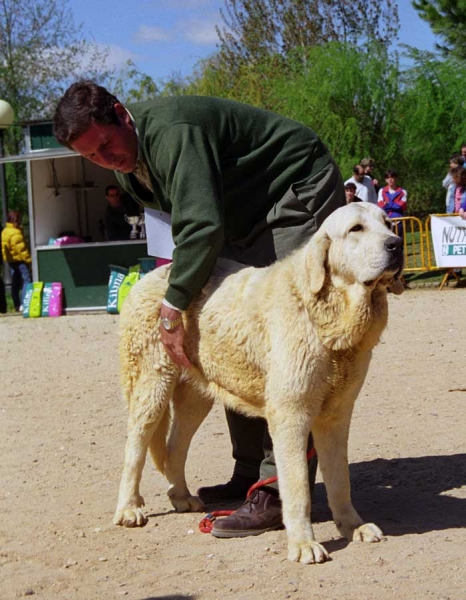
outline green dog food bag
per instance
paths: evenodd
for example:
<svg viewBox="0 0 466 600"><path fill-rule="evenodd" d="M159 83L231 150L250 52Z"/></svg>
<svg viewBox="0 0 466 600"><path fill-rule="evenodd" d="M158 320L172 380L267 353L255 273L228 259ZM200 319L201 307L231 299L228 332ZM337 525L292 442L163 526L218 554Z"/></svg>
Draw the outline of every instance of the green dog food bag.
<svg viewBox="0 0 466 600"><path fill-rule="evenodd" d="M34 282L26 284L26 289L23 301L23 317L28 318L36 318L41 316L42 295L42 291L44 286L43 282Z"/></svg>
<svg viewBox="0 0 466 600"><path fill-rule="evenodd" d="M125 278L128 273L128 269L127 268L114 265L110 265L110 273L108 289L107 308L107 313L118 314L118 295L119 289Z"/></svg>
<svg viewBox="0 0 466 600"><path fill-rule="evenodd" d="M129 293L134 284L139 280L140 276L139 270L136 270L129 273L124 279L118 291L118 302L117 304L118 312L120 312L124 301Z"/></svg>

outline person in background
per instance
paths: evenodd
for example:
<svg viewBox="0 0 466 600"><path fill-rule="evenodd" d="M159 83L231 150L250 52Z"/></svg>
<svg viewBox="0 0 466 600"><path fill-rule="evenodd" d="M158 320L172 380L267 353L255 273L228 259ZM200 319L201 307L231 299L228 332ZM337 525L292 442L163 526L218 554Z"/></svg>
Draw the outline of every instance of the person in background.
<svg viewBox="0 0 466 600"><path fill-rule="evenodd" d="M31 282L31 276L30 272L31 258L24 236L21 225L22 217L20 211L14 210L10 210L7 215L7 220L6 225L1 234L2 252L3 260L8 263L11 273L11 291L14 307L17 312L22 311L24 294L26 284Z"/></svg>
<svg viewBox="0 0 466 600"><path fill-rule="evenodd" d="M363 167L365 175L370 178L377 194L379 190L379 182L375 177L373 173L374 172L375 164L373 159L369 157L361 159L360 164Z"/></svg>
<svg viewBox="0 0 466 600"><path fill-rule="evenodd" d="M125 240L130 239L131 227L125 219L125 215L135 216L140 214L140 206L133 200L129 194L121 194L117 186L113 185L109 185L105 189L107 204L105 215L105 233L108 241Z"/></svg>
<svg viewBox="0 0 466 600"><path fill-rule="evenodd" d="M454 187L454 208L453 212L461 215L463 219L465 218L464 213L466 206L466 169L461 166L457 166L450 170Z"/></svg>
<svg viewBox="0 0 466 600"><path fill-rule="evenodd" d="M449 166L449 170L447 174L442 183L443 187L447 189L446 198L446 213L455 213L454 206L455 202L454 200L454 196L456 185L453 181L451 172L453 168L459 167L463 167L465 162L464 157L460 154L455 154L450 157Z"/></svg>
<svg viewBox="0 0 466 600"><path fill-rule="evenodd" d="M377 195L373 184L370 177L366 175L362 166L358 164L353 167L353 176L345 182L345 185L350 182L356 185L356 193L359 198L364 202L370 202L377 205Z"/></svg>
<svg viewBox="0 0 466 600"><path fill-rule="evenodd" d="M464 142L460 147L460 154L463 158L465 163L466 161L466 145Z"/></svg>
<svg viewBox="0 0 466 600"><path fill-rule="evenodd" d="M359 198L356 194L356 186L353 182L349 182L344 185L345 189L346 203L348 204L352 202L362 202L361 198Z"/></svg>
<svg viewBox="0 0 466 600"><path fill-rule="evenodd" d="M308 241L328 215L345 204L344 188L340 172L328 150L318 136L307 126L269 111L226 99L195 96L160 97L126 106L104 88L88 80L72 84L58 104L54 119L54 134L61 143L102 167L114 170L121 186L142 204L171 214L172 235L175 246L166 295L162 303L159 330L166 351L175 364L187 368L191 366L184 349L184 312L209 279L220 257L248 266L264 267L285 256ZM233 477L227 483L198 489L199 498L208 503L245 499L244 504L230 516L215 522L212 535L222 537L243 537L282 528L281 505L276 481L257 489L246 499L247 491L259 478L263 480L277 475L271 439L264 419L247 417L228 411L227 416L235 462ZM311 458L308 466L310 490L314 484L317 462ZM243 309L247 315L250 308L246 302Z"/></svg>
<svg viewBox="0 0 466 600"><path fill-rule="evenodd" d="M397 184L397 173L392 170L385 171L385 178L386 186L379 190L378 199L378 206L384 210L390 219L396 219L405 215L407 204L407 192ZM402 223L398 221L397 228L397 234L401 237L403 232Z"/></svg>

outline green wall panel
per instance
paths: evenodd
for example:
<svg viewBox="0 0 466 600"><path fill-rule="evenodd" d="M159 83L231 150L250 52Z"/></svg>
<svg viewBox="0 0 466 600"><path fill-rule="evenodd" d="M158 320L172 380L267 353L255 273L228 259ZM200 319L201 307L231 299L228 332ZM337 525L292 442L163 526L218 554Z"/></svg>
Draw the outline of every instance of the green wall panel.
<svg viewBox="0 0 466 600"><path fill-rule="evenodd" d="M81 308L106 306L108 282L110 273L110 265L116 265L128 267L138 263L138 259L147 258L147 246L143 243L130 243L129 244L74 247L63 246L58 248L37 251L39 280L45 282L61 282L64 288L65 306L69 308Z"/></svg>

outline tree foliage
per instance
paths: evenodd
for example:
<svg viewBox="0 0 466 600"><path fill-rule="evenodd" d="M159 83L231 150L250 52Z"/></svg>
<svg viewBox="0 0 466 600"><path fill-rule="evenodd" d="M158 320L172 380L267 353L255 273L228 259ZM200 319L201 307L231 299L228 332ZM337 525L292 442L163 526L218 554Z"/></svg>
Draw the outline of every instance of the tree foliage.
<svg viewBox="0 0 466 600"><path fill-rule="evenodd" d="M363 0L355 0L349 3L344 0L225 0L225 9L220 11L225 26L216 29L220 40L219 58L233 70L245 64L257 63L263 60L265 56L278 55L285 57L298 48L302 49L325 44L330 41L362 44L375 41L387 47L395 40L399 24L397 0L385 0L375 3L368 3Z"/></svg>
<svg viewBox="0 0 466 600"><path fill-rule="evenodd" d="M422 19L429 23L434 33L442 38L444 42L443 44L436 43L437 49L441 51L444 55L452 54L464 59L466 58L466 3L462 0L413 0L412 4L418 12Z"/></svg>

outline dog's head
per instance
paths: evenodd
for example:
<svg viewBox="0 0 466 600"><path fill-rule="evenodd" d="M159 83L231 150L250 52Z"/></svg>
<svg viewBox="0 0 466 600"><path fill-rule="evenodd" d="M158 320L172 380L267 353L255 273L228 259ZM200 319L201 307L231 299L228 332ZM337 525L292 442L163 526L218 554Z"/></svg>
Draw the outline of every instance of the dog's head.
<svg viewBox="0 0 466 600"><path fill-rule="evenodd" d="M336 288L359 284L369 290L380 288L391 289L396 293L401 293L402 289L399 279L403 269L403 240L392 232L390 220L381 208L369 203L351 203L333 212L324 222L308 245L308 265L311 275L311 293L318 294L329 277Z"/></svg>

